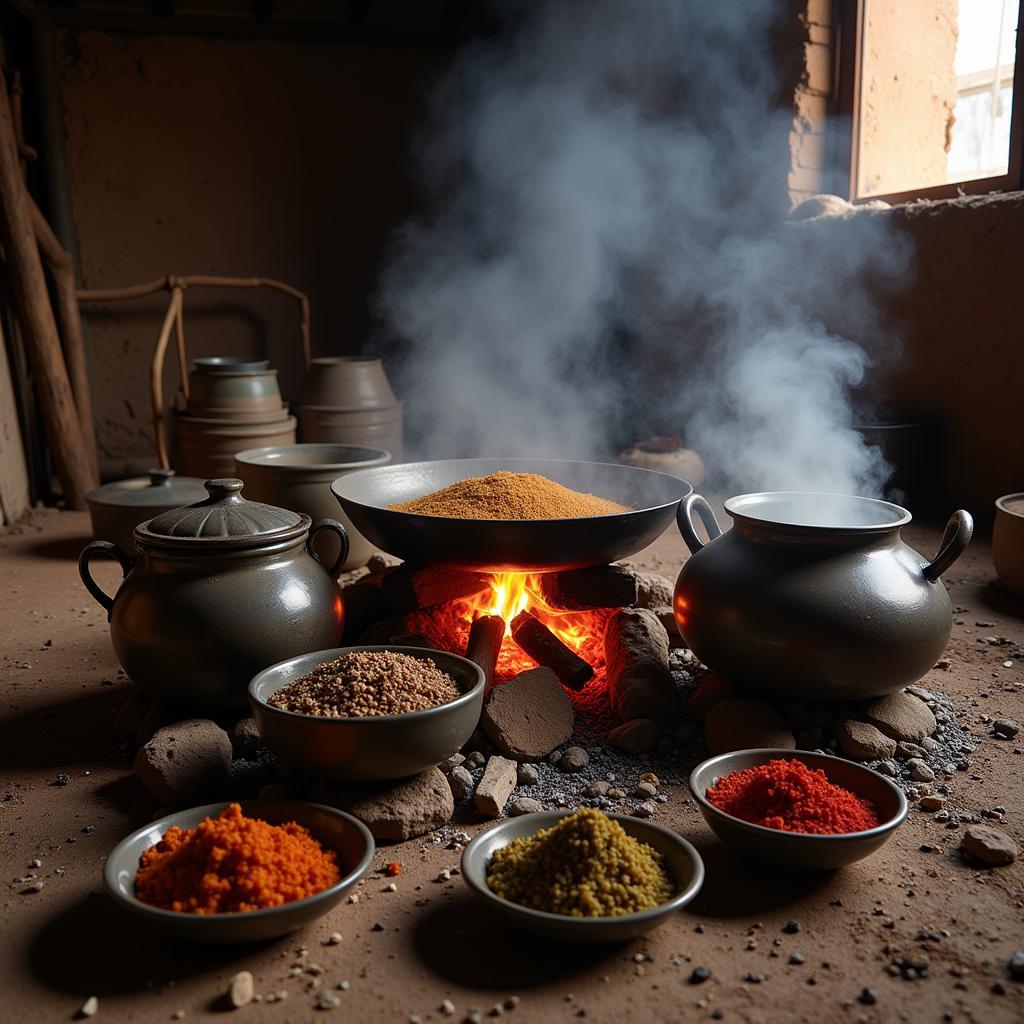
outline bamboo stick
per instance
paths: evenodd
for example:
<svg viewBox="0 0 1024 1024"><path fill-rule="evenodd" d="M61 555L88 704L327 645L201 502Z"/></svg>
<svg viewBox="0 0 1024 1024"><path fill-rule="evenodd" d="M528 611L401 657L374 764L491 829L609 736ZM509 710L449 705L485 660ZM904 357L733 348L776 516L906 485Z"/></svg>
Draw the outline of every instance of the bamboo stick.
<svg viewBox="0 0 1024 1024"><path fill-rule="evenodd" d="M92 471L87 446L84 442L52 308L21 170L11 109L5 80L0 74L0 204L4 245L17 305L33 369L35 388L40 401L48 443L53 455L68 507L74 509L85 509L84 494L99 484L98 476Z"/></svg>
<svg viewBox="0 0 1024 1024"><path fill-rule="evenodd" d="M170 463L165 432L162 381L162 367L172 330L181 316L183 290L179 287L174 287L153 355L151 365L151 393L155 442L157 450L158 461L161 468L170 469Z"/></svg>

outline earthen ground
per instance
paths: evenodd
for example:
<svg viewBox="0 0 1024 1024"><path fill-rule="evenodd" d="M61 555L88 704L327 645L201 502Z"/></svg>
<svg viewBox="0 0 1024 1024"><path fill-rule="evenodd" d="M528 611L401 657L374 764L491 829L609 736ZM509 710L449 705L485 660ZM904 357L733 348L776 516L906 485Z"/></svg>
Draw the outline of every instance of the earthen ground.
<svg viewBox="0 0 1024 1024"><path fill-rule="evenodd" d="M12 1023L69 1020L89 995L99 997L98 1021L169 1021L180 1010L186 1020L211 1018L232 974L244 968L254 973L257 993L288 991L287 1000L233 1010L239 1019L274 1022L328 1019L356 1022L456 1021L516 994L520 1005L502 1016L516 1022L703 1020L758 1022L818 1021L1007 1022L1024 1020L1024 983L1009 980L1006 961L1024 942L1024 870L1020 861L1008 868L981 871L962 862L958 835L917 809L885 849L866 861L832 875L789 875L736 860L708 830L685 790L674 790L658 817L693 841L705 859L708 880L698 900L662 929L627 946L588 949L548 945L496 924L470 896L459 876L435 882L440 870L457 866L457 853L419 840L379 849L375 867L397 860L403 867L393 894L380 872L365 878L357 905L342 905L303 934L253 948L186 947L146 931L114 906L101 891L100 871L108 849L154 813L113 733L111 718L127 687L111 651L104 614L79 583L74 561L90 530L85 514L49 513L0 540L3 705L0 714L0 855L6 887L0 931L2 1019ZM1024 645L1024 604L994 585L988 545L977 541L946 578L954 604L963 607L949 649L950 669L930 672L924 684L956 697L961 718L984 738L972 758L972 770L953 779L954 803L971 810L1006 807L1006 830L1024 842L1021 744L989 738L979 716L1023 718L1024 658L1005 668L1006 651ZM306 960L322 965L325 989L348 980L336 1009L322 1010L289 968ZM673 576L685 555L676 535L669 533L637 561ZM897 956L928 960L928 976L912 982L889 976L885 967ZM921 551L934 552L939 532L913 529L908 537ZM19 879L32 871L46 883L39 893L22 894ZM978 636L1007 636L1010 648L978 644ZM697 964L713 972L700 986L688 982ZM865 986L878 996L874 1006L856 1001ZM445 1018L438 1006L451 999L456 1015ZM112 587L118 570L96 569ZM337 946L323 945L335 930L345 937ZM803 965L788 965L792 952L804 955ZM52 784L61 772L71 777L68 785ZM788 921L799 922L795 935L783 930Z"/></svg>

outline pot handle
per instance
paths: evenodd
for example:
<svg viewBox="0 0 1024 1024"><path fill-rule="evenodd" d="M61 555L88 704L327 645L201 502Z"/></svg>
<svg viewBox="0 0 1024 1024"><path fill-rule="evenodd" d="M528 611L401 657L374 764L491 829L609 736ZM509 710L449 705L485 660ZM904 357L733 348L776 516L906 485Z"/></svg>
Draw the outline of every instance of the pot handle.
<svg viewBox="0 0 1024 1024"><path fill-rule="evenodd" d="M122 568L122 580L131 571L134 561L116 544L101 540L94 540L83 549L78 560L79 574L86 588L96 601L107 611L109 621L114 602L114 598L107 595L90 575L89 563L95 557L101 555L115 559Z"/></svg>
<svg viewBox="0 0 1024 1024"><path fill-rule="evenodd" d="M345 527L338 521L328 518L324 518L317 521L310 529L306 543L306 550L312 557L326 569L331 577L336 579L340 573L348 557L350 546L349 538ZM315 550L314 543L317 536L325 530L332 531L339 537L341 544L340 552L334 564L329 568L324 564Z"/></svg>
<svg viewBox="0 0 1024 1024"><path fill-rule="evenodd" d="M711 505L700 494L693 493L680 503L677 512L677 522L678 528L691 553L695 554L707 544L723 535ZM708 534L708 542L701 541L696 532L693 520L693 512L696 512L703 523Z"/></svg>
<svg viewBox="0 0 1024 1024"><path fill-rule="evenodd" d="M931 582L936 582L939 578L959 557L967 547L972 537L974 524L971 514L962 509L953 513L947 523L938 553L932 561L924 565L922 570L925 578Z"/></svg>

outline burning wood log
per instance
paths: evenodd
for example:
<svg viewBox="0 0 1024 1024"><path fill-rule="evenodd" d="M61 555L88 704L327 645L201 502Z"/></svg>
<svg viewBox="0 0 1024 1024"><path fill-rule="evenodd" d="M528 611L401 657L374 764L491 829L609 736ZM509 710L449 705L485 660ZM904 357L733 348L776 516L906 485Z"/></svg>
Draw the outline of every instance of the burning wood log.
<svg viewBox="0 0 1024 1024"><path fill-rule="evenodd" d="M494 682L494 675L505 632L505 621L498 615L484 615L475 619L471 626L465 656L476 664L483 670L485 678L485 694L489 692Z"/></svg>
<svg viewBox="0 0 1024 1024"><path fill-rule="evenodd" d="M616 608L635 605L638 599L638 575L624 566L607 565L590 568L545 574L539 577L539 587L541 596L551 608L562 610L584 610L600 608Z"/></svg>
<svg viewBox="0 0 1024 1024"><path fill-rule="evenodd" d="M609 700L614 712L621 720L652 719L663 721L675 717L680 709L680 698L668 667L669 641L666 630L656 615L648 609L622 608L608 620L605 635L606 670Z"/></svg>
<svg viewBox="0 0 1024 1024"><path fill-rule="evenodd" d="M512 621L511 630L514 642L540 665L551 669L566 686L578 691L594 676L593 668L568 647L531 613L523 609Z"/></svg>
<svg viewBox="0 0 1024 1024"><path fill-rule="evenodd" d="M488 583L487 575L471 571L439 567L414 568L403 565L384 576L380 586L398 611L409 612L435 605L445 604L474 595L485 589Z"/></svg>

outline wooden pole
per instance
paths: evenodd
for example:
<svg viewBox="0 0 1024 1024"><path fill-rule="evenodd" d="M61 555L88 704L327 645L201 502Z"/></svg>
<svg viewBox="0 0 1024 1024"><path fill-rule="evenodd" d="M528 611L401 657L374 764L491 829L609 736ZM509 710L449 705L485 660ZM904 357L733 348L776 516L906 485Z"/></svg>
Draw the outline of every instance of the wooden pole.
<svg viewBox="0 0 1024 1024"><path fill-rule="evenodd" d="M5 80L0 74L0 208L4 246L16 301L32 365L36 393L40 401L47 438L68 507L74 509L86 509L84 495L98 484L81 430L74 398L49 297L26 189L23 182L11 109Z"/></svg>
<svg viewBox="0 0 1024 1024"><path fill-rule="evenodd" d="M174 287L153 355L151 365L151 390L155 444L160 467L170 469L170 462L165 433L162 380L162 367L172 331L181 316L183 291L180 287Z"/></svg>

